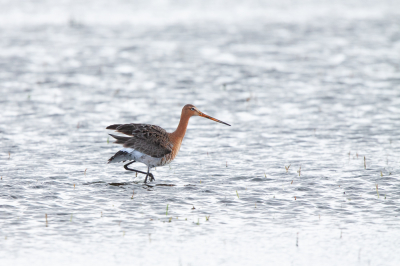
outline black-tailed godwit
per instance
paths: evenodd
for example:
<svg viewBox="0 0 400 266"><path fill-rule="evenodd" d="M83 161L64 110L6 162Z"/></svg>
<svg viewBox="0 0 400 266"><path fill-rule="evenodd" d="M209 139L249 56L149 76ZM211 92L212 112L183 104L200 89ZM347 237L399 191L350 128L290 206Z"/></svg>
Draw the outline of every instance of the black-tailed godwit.
<svg viewBox="0 0 400 266"><path fill-rule="evenodd" d="M146 124L116 124L108 126L106 129L116 130L118 132L131 136L129 137L118 136L110 134L110 135L117 140L113 143L122 144L124 148L119 151L107 161L110 163L132 161L124 165L125 169L139 173L146 174L145 183L147 182L147 178L150 177L150 181L155 180L153 174L149 173L151 168L168 164L175 158L178 153L187 128L190 117L195 116L201 116L226 125L231 126L224 122L207 115L198 110L195 106L188 104L183 107L179 124L177 128L174 132L170 133L158 126ZM141 162L148 166L148 173L129 168L127 167L134 162Z"/></svg>

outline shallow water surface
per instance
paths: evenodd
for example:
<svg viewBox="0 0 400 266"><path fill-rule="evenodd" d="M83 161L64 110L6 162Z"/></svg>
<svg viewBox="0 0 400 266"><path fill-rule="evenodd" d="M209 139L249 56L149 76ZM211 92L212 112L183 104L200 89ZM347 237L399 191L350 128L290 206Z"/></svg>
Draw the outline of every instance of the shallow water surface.
<svg viewBox="0 0 400 266"><path fill-rule="evenodd" d="M273 2L224 5L182 4L182 13L166 2L155 7L140 1L134 17L129 16L132 5L120 0L113 6L88 2L87 8L74 1L57 4L40 0L33 6L27 3L1 3L10 10L3 13L0 44L0 176L0 261L2 265L127 265L397 265L400 260L400 181L400 21L395 2L339 4L304 2L287 9ZM148 123L158 125L172 132L178 124L182 106L190 102L207 114L229 123L230 127L198 117L192 118L179 154L171 165L154 169L155 182L143 185L144 176L127 171L119 164L107 164L107 160L119 149L107 134L106 126L116 123ZM153 8L152 19L141 16ZM145 171L145 165L133 164L134 168ZM227 16L241 10L234 18Z"/></svg>

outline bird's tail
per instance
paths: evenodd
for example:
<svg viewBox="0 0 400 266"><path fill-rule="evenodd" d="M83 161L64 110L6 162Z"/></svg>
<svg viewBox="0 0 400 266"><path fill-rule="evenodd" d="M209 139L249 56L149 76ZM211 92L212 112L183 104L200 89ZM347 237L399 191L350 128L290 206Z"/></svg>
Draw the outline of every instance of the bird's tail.
<svg viewBox="0 0 400 266"><path fill-rule="evenodd" d="M119 136L111 134L108 134L117 140L113 143L119 144L123 144L129 140L130 138L131 140L131 137L127 137Z"/></svg>
<svg viewBox="0 0 400 266"><path fill-rule="evenodd" d="M120 150L108 160L108 163L112 163L123 162L131 160L133 160L130 153L129 152L124 150Z"/></svg>
<svg viewBox="0 0 400 266"><path fill-rule="evenodd" d="M120 124L114 124L109 126L105 129L115 130L120 126L122 125Z"/></svg>

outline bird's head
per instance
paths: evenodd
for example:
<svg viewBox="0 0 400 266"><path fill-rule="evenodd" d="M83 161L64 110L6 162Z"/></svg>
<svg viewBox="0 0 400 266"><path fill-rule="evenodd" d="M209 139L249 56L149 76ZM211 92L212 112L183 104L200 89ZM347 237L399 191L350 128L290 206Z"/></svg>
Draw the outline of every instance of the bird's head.
<svg viewBox="0 0 400 266"><path fill-rule="evenodd" d="M207 118L216 122L217 122L230 126L230 125L224 122L212 117L201 112L198 108L191 104L188 104L184 106L182 110L182 115L189 116L189 117L194 116L200 116L206 118Z"/></svg>

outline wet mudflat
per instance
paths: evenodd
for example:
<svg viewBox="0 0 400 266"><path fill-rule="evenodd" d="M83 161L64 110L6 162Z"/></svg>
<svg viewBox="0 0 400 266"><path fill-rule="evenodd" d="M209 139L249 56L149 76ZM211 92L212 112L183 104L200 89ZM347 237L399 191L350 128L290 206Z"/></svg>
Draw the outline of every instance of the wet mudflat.
<svg viewBox="0 0 400 266"><path fill-rule="evenodd" d="M220 6L184 5L180 13L171 5L154 6L142 3L135 5L121 1L113 5L90 3L84 7L75 2L59 4L38 1L35 6L3 2L0 30L0 240L0 261L2 265L86 265L93 263L104 265L273 265L397 265L400 260L400 184L400 20L393 2L381 2L368 6L356 1L351 5L312 4L295 5L290 9L268 2L259 9L255 3ZM158 125L170 132L178 125L181 108L190 102L205 113L229 123L230 127L197 117L192 118L180 152L171 165L152 170L157 181L143 185L144 176L127 171L119 164L105 164L120 146L113 144L104 127L116 123L146 123ZM134 164L135 169L146 170L144 165ZM142 14L154 10L150 19ZM21 10L28 13L23 18L19 15ZM237 8L242 11L232 17Z"/></svg>

